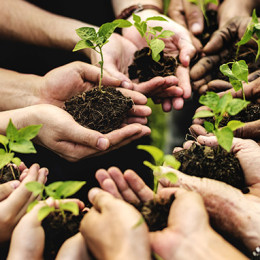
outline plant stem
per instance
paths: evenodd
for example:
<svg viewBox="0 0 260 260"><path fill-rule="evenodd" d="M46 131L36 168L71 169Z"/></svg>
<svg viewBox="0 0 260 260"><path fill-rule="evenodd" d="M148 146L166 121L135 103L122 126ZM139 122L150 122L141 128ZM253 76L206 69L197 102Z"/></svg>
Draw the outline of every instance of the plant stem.
<svg viewBox="0 0 260 260"><path fill-rule="evenodd" d="M100 51L99 52L101 57L100 66L101 72L100 72L99 87L100 92L101 90L101 84L103 76L103 67L104 61L102 49L100 46L98 46Z"/></svg>
<svg viewBox="0 0 260 260"><path fill-rule="evenodd" d="M12 165L10 165L11 172L14 179L15 181L16 179L13 169Z"/></svg>

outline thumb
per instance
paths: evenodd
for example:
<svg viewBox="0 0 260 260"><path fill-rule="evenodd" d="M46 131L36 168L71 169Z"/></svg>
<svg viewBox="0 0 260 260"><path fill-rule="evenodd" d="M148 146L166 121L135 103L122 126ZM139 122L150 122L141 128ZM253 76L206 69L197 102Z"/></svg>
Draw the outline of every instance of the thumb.
<svg viewBox="0 0 260 260"><path fill-rule="evenodd" d="M20 181L16 180L12 180L14 181L10 181L0 185L0 201L4 200L5 199L20 185Z"/></svg>

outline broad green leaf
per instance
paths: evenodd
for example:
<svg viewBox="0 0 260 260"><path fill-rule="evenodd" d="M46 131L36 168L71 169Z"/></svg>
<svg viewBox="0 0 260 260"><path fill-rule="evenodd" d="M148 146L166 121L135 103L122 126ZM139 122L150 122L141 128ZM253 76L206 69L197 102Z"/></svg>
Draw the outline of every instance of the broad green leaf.
<svg viewBox="0 0 260 260"><path fill-rule="evenodd" d="M76 32L79 37L83 40L95 41L97 37L96 30L94 28L90 27L83 27L76 29Z"/></svg>
<svg viewBox="0 0 260 260"><path fill-rule="evenodd" d="M26 211L27 213L31 211L34 207L35 206L40 202L37 200L34 201L32 201L28 206Z"/></svg>
<svg viewBox="0 0 260 260"><path fill-rule="evenodd" d="M154 146L148 145L138 145L137 148L143 150L147 152L152 156L154 160L156 165L158 166L162 165L163 161L164 155L163 151L158 148Z"/></svg>
<svg viewBox="0 0 260 260"><path fill-rule="evenodd" d="M165 155L164 158L164 164L167 166L169 166L177 170L180 168L181 164L173 155Z"/></svg>
<svg viewBox="0 0 260 260"><path fill-rule="evenodd" d="M260 53L260 37L258 37L259 39L255 42L257 42L258 48L257 54L255 60L256 62L258 60Z"/></svg>
<svg viewBox="0 0 260 260"><path fill-rule="evenodd" d="M47 206L43 206L45 207L40 208L38 214L38 220L41 221L49 215L50 213L55 211L55 208L53 207Z"/></svg>
<svg viewBox="0 0 260 260"><path fill-rule="evenodd" d="M235 62L232 64L232 72L235 77L240 80L248 83L248 67L245 61L244 60L240 60Z"/></svg>
<svg viewBox="0 0 260 260"><path fill-rule="evenodd" d="M156 61L158 62L159 60L158 61L158 56L163 49L164 49L165 45L163 41L159 39L152 39L150 42L150 47L152 51L152 58Z"/></svg>
<svg viewBox="0 0 260 260"><path fill-rule="evenodd" d="M97 35L99 36L97 37L104 37L104 41L106 41L111 35L117 27L117 24L112 22L108 23L106 23L102 25L101 26L98 31Z"/></svg>
<svg viewBox="0 0 260 260"><path fill-rule="evenodd" d="M1 148L0 149L0 155L4 155L6 153L5 149Z"/></svg>
<svg viewBox="0 0 260 260"><path fill-rule="evenodd" d="M176 183L178 180L178 178L176 174L172 172L168 172L168 173L162 175L161 177L163 178L163 177L168 179L172 184Z"/></svg>
<svg viewBox="0 0 260 260"><path fill-rule="evenodd" d="M158 26L156 26L149 29L153 29L154 31L161 32L163 28L164 27Z"/></svg>
<svg viewBox="0 0 260 260"><path fill-rule="evenodd" d="M59 182L54 182L45 187L45 191L47 196L49 197L53 197L55 199L59 199L59 195L58 197L55 192L58 188L58 187L62 185L64 183L61 181L57 181Z"/></svg>
<svg viewBox="0 0 260 260"><path fill-rule="evenodd" d="M234 131L239 128L240 128L242 127L246 124L241 122L241 121L236 120L232 120L228 122L227 127L228 127L233 131Z"/></svg>
<svg viewBox="0 0 260 260"><path fill-rule="evenodd" d="M134 13L133 14L133 19L135 23L140 23L141 21L141 17L137 15Z"/></svg>
<svg viewBox="0 0 260 260"><path fill-rule="evenodd" d="M260 30L260 23L258 23L254 25L254 28L258 30Z"/></svg>
<svg viewBox="0 0 260 260"><path fill-rule="evenodd" d="M65 181L64 183L57 188L56 193L60 198L66 198L76 193L86 182L84 181Z"/></svg>
<svg viewBox="0 0 260 260"><path fill-rule="evenodd" d="M36 151L32 142L27 140L21 140L14 142L10 142L9 144L9 148L13 151L15 152L27 154L28 153L36 153Z"/></svg>
<svg viewBox="0 0 260 260"><path fill-rule="evenodd" d="M18 166L21 164L21 159L17 157L14 157L12 160L13 163Z"/></svg>
<svg viewBox="0 0 260 260"><path fill-rule="evenodd" d="M9 123L6 130L6 135L9 140L15 140L16 136L17 136L18 132L17 128L13 125L12 121L10 118Z"/></svg>
<svg viewBox="0 0 260 260"><path fill-rule="evenodd" d="M205 128L208 133L212 133L214 130L214 126L211 122L205 121L204 122L204 126Z"/></svg>
<svg viewBox="0 0 260 260"><path fill-rule="evenodd" d="M236 91L240 90L243 86L243 84L240 80L234 79L229 79L229 80L235 91Z"/></svg>
<svg viewBox="0 0 260 260"><path fill-rule="evenodd" d="M126 28L132 26L132 23L126 20L122 19L117 19L112 22L117 24L115 25L120 28Z"/></svg>
<svg viewBox="0 0 260 260"><path fill-rule="evenodd" d="M73 50L73 52L83 49L88 48L95 48L95 47L90 41L86 40L80 40L75 46Z"/></svg>
<svg viewBox="0 0 260 260"><path fill-rule="evenodd" d="M26 127L19 129L18 132L19 139L29 140L33 139L37 135L40 130L42 126L42 124L38 125L30 125Z"/></svg>
<svg viewBox="0 0 260 260"><path fill-rule="evenodd" d="M0 134L0 143L4 145L5 146L8 144L9 140L6 136Z"/></svg>
<svg viewBox="0 0 260 260"><path fill-rule="evenodd" d="M218 103L220 98L215 92L207 92L206 95L202 95L199 99L199 102L204 105L209 107L210 108L214 111L214 110Z"/></svg>
<svg viewBox="0 0 260 260"><path fill-rule="evenodd" d="M219 67L219 68L223 75L227 76L229 79L236 79L232 72L232 71L229 66L228 64L224 64Z"/></svg>
<svg viewBox="0 0 260 260"><path fill-rule="evenodd" d="M143 21L140 25L141 27L142 33L143 31L143 35L142 38L144 36L147 31L147 24L144 22Z"/></svg>
<svg viewBox="0 0 260 260"><path fill-rule="evenodd" d="M217 138L219 145L223 148L228 152L229 152L232 146L233 137L233 133L231 129L227 127L224 127L219 130L215 132L215 134Z"/></svg>
<svg viewBox="0 0 260 260"><path fill-rule="evenodd" d="M26 188L30 191L33 192L33 195L36 196L40 195L42 192L44 188L44 185L36 181L31 181L33 182L29 182L25 184Z"/></svg>
<svg viewBox="0 0 260 260"><path fill-rule="evenodd" d="M227 93L220 98L215 110L216 113L220 113L222 116L225 111L227 106L231 101L232 99L232 97L231 93Z"/></svg>
<svg viewBox="0 0 260 260"><path fill-rule="evenodd" d="M197 118L201 118L212 117L214 116L214 113L208 110L202 110L198 112L193 116L193 119Z"/></svg>
<svg viewBox="0 0 260 260"><path fill-rule="evenodd" d="M14 153L3 153L5 154L0 154L0 169L1 169L6 165L11 162L14 156Z"/></svg>
<svg viewBox="0 0 260 260"><path fill-rule="evenodd" d="M157 167L158 166L154 165L148 161L144 161L143 164L148 167L152 170L154 171Z"/></svg>
<svg viewBox="0 0 260 260"><path fill-rule="evenodd" d="M67 202L65 203L60 203L59 208L60 206L60 209L64 210L69 211L73 214L75 215L79 215L79 207L77 203L73 202Z"/></svg>
<svg viewBox="0 0 260 260"><path fill-rule="evenodd" d="M136 23L134 23L134 25L142 37L145 35L145 32L140 24Z"/></svg>
<svg viewBox="0 0 260 260"><path fill-rule="evenodd" d="M237 114L249 104L250 102L237 98L234 98L228 105L226 109L226 112L230 115L232 116Z"/></svg>
<svg viewBox="0 0 260 260"><path fill-rule="evenodd" d="M218 0L205 0L204 3L206 5L210 3L217 5L218 5Z"/></svg>
<svg viewBox="0 0 260 260"><path fill-rule="evenodd" d="M156 21L164 21L168 22L168 20L167 19L160 16L152 16L154 17L150 17L145 20L147 21L151 20Z"/></svg>
<svg viewBox="0 0 260 260"><path fill-rule="evenodd" d="M173 32L169 30L166 30L164 31L156 37L161 38L165 38L170 37L174 35L174 32Z"/></svg>

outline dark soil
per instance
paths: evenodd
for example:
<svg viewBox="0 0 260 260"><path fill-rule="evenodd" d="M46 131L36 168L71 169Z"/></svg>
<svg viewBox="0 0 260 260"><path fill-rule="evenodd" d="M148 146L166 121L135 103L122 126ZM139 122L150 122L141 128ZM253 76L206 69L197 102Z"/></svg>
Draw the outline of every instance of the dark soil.
<svg viewBox="0 0 260 260"><path fill-rule="evenodd" d="M173 57L169 56L165 56L163 52L160 53L161 57L161 59L157 62L155 62L152 58L150 50L147 46L144 48L135 52L134 59L133 63L129 66L128 70L130 79L139 79L139 82L142 82L147 81L157 76L161 76L164 77L172 75L175 75L175 73L178 63L177 59Z"/></svg>
<svg viewBox="0 0 260 260"><path fill-rule="evenodd" d="M101 92L97 87L89 91L88 91L73 97L69 100L65 102L65 110L72 115L75 120L81 125L88 128L98 131L102 133L107 133L114 130L119 128L122 124L124 120L127 116L128 112L132 107L134 103L131 98L125 96L119 91L114 88L110 87L102 87Z"/></svg>
<svg viewBox="0 0 260 260"><path fill-rule="evenodd" d="M181 162L181 166L179 170L189 175L203 178L204 177L224 182L237 188L242 189L246 186L242 169L238 160L232 153L228 153L222 148L220 146L216 147L211 147L199 145L195 143L188 149L186 149L173 153L177 160Z"/></svg>
<svg viewBox="0 0 260 260"><path fill-rule="evenodd" d="M6 182L14 180L19 180L20 176L20 172L18 168L11 164L5 166L1 169L0 174L0 184L6 183Z"/></svg>
<svg viewBox="0 0 260 260"><path fill-rule="evenodd" d="M145 202L141 202L137 204L133 204L136 208L142 215L148 226L150 231L154 231L161 230L167 226L168 217L171 205L174 200L174 196L173 194L169 200L156 199Z"/></svg>
<svg viewBox="0 0 260 260"><path fill-rule="evenodd" d="M44 259L50 260L55 259L57 253L58 253L59 249L64 242L66 240L74 235L79 232L79 228L80 222L85 214L82 212L77 216L74 215L70 212L65 211L66 217L65 221L63 217L59 212L52 212L48 217L43 220L42 225L44 229L45 233L45 242Z"/></svg>

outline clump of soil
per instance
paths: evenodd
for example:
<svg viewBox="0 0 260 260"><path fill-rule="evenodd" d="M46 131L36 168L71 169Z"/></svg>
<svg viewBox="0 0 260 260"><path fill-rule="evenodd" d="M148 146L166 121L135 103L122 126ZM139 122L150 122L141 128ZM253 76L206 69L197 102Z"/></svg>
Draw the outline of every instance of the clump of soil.
<svg viewBox="0 0 260 260"><path fill-rule="evenodd" d="M85 92L81 94L75 96L65 102L65 110L72 115L75 120L81 125L88 128L98 131L102 133L107 133L114 130L119 128L123 122L134 103L131 98L125 96L119 91L114 88L110 87L102 87L101 91L97 87L89 91Z"/></svg>
<svg viewBox="0 0 260 260"><path fill-rule="evenodd" d="M70 212L65 211L66 218L63 217L60 212L53 212L41 222L45 232L45 242L44 259L55 259L56 256L61 246L64 242L66 240L74 235L79 232L80 223L85 213L81 212L77 217Z"/></svg>
<svg viewBox="0 0 260 260"><path fill-rule="evenodd" d="M244 175L238 159L231 153L226 152L223 148L219 146L215 147L211 147L200 145L193 143L189 149L186 149L176 152L173 154L177 160L181 162L181 166L179 170L184 173L189 175L203 178L204 177L224 182L235 187L239 189L243 189L246 185L245 184Z"/></svg>
<svg viewBox="0 0 260 260"><path fill-rule="evenodd" d="M137 204L133 204L136 208L142 215L148 226L150 231L154 231L161 230L167 227L168 217L171 205L175 198L173 194L168 200L157 198L157 197L152 200L145 202L141 202Z"/></svg>
<svg viewBox="0 0 260 260"><path fill-rule="evenodd" d="M169 56L165 56L163 52L160 53L161 59L157 62L155 62L152 58L151 52L149 48L147 47L135 52L133 64L130 65L128 69L129 77L131 79L139 79L139 82L142 82L147 81L157 76L158 76L167 77L165 76L175 75L175 73L178 63L177 59L173 57Z"/></svg>
<svg viewBox="0 0 260 260"><path fill-rule="evenodd" d="M20 172L18 168L12 164L9 164L5 166L0 170L0 184L6 183L6 182L14 180L19 180L20 176Z"/></svg>

